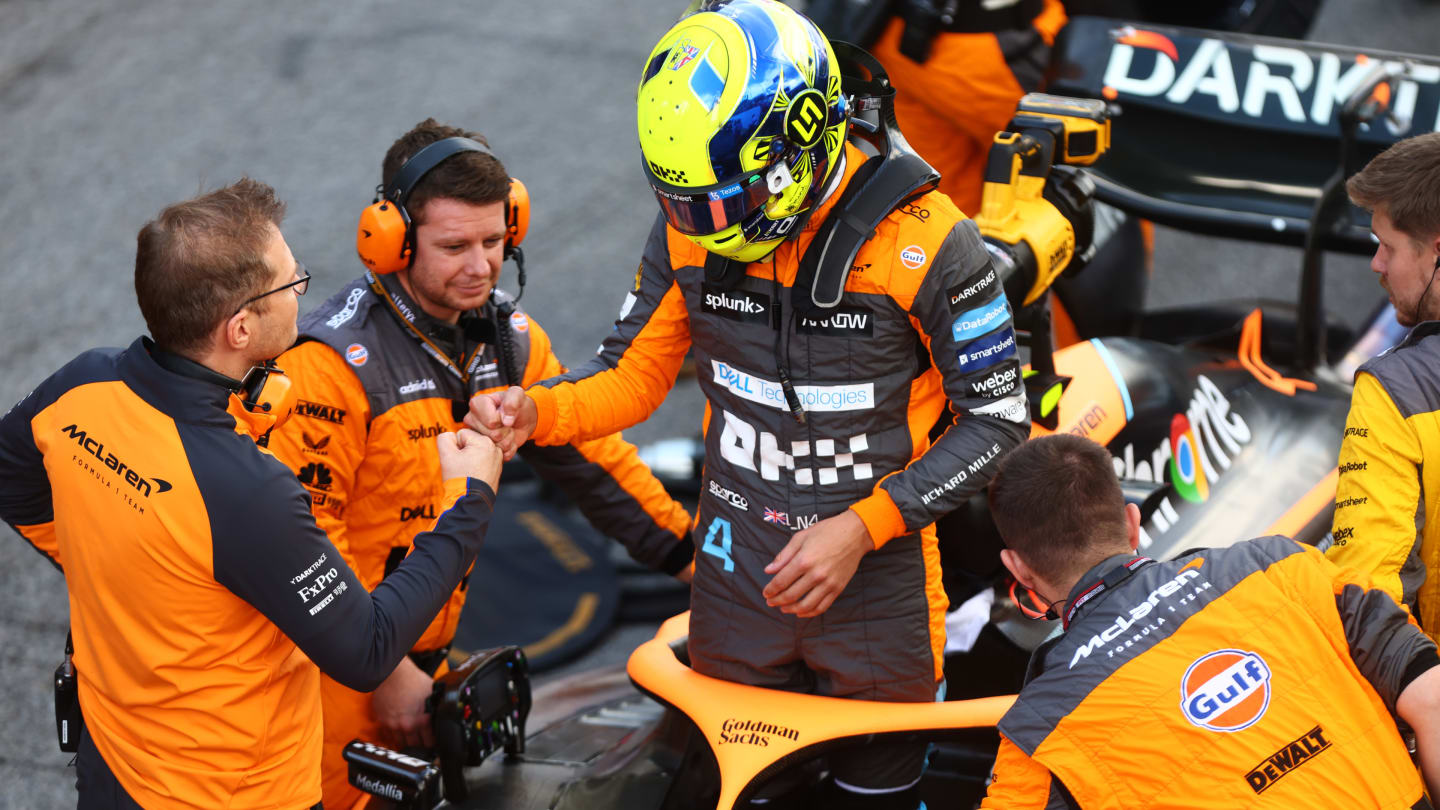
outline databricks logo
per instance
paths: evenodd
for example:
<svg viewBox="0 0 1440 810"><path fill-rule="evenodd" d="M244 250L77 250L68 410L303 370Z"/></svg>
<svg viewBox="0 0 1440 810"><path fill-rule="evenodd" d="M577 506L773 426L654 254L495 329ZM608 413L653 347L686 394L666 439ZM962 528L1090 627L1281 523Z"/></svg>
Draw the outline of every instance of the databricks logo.
<svg viewBox="0 0 1440 810"><path fill-rule="evenodd" d="M1182 678L1181 691L1181 709L1187 720L1197 727L1218 732L1235 732L1251 726L1263 716L1269 705L1271 673L1265 661L1257 653L1225 649L1206 654L1192 663Z"/></svg>

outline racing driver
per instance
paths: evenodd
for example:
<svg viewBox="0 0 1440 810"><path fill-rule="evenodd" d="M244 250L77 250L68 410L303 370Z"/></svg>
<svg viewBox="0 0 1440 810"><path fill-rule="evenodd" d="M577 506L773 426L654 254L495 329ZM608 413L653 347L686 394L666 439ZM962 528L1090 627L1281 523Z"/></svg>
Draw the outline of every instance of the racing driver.
<svg viewBox="0 0 1440 810"><path fill-rule="evenodd" d="M1019 582L1041 596L1060 617L1065 631L1036 650L1017 701L1000 720L1001 744L983 808L1065 810L1069 808L1364 808L1415 810L1432 807L1391 713L1413 728L1421 771L1432 792L1440 785L1440 669L1435 647L1402 608L1363 573L1337 567L1313 548L1276 535L1220 549L1200 549L1160 563L1138 555L1140 509L1125 503L1106 448L1082 437L1062 434L1029 441L1006 458L989 491L991 513L1006 545L1001 559Z"/></svg>
<svg viewBox="0 0 1440 810"><path fill-rule="evenodd" d="M278 361L295 377L296 416L271 434L269 448L294 470L310 493L315 518L371 590L399 566L417 534L430 528L443 510L433 435L456 428L470 393L529 384L565 371L551 350L547 333L496 286L503 261L519 235L507 235L510 203L510 176L480 135L426 119L396 140L382 160L386 204L402 206L410 216L411 259L388 273L367 272L300 320L300 342ZM522 455L539 474L562 488L599 530L624 542L633 557L651 567L687 579L694 554L688 533L689 516L638 458L634 447L615 434L559 446L521 448ZM371 696L326 678L321 681L325 741L322 768L325 808L335 810L357 806L368 798L349 784L342 749L355 737L404 747L433 745L425 702L445 662L472 579L466 578L410 652ZM417 172L410 160L431 147L447 150L431 169ZM361 256L386 269L378 247L360 242Z"/></svg>
<svg viewBox="0 0 1440 810"><path fill-rule="evenodd" d="M772 0L710 2L666 32L646 62L638 93L638 129L645 170L661 208L615 329L589 364L537 386L474 399L468 422L509 451L528 437L544 446L600 435L641 421L658 407L691 349L705 396L706 479L698 515L689 645L692 666L701 673L742 683L861 699L916 702L935 700L942 676L944 596L932 522L984 487L999 457L1024 439L1029 423L1008 305L976 228L942 193L925 193L910 206L924 216L890 210L859 250L833 308L811 305L817 235L860 193L865 154L846 140L851 111L833 49L807 18ZM924 744L891 743L834 753L826 807L916 808ZM948 406L959 418L932 444L927 431Z"/></svg>

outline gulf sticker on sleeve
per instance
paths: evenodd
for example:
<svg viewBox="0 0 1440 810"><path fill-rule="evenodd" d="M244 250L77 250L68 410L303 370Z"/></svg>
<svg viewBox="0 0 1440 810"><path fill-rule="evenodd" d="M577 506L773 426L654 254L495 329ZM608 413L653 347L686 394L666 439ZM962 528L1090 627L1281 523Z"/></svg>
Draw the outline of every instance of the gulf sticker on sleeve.
<svg viewBox="0 0 1440 810"><path fill-rule="evenodd" d="M1014 356L1016 352L1016 342L1013 328L1006 328L984 336L964 345L957 353L957 362L962 371L978 370Z"/></svg>
<svg viewBox="0 0 1440 810"><path fill-rule="evenodd" d="M517 311L510 316L510 323L515 332L524 333L528 331L529 325L527 316L523 312Z"/></svg>
<svg viewBox="0 0 1440 810"><path fill-rule="evenodd" d="M1007 300L1002 296L989 304L969 310L956 317L952 325L952 336L957 343L972 340L993 330L1011 316Z"/></svg>
<svg viewBox="0 0 1440 810"><path fill-rule="evenodd" d="M366 347L358 343L352 343L346 349L345 356L348 362L354 366L363 366L368 360L368 351Z"/></svg>

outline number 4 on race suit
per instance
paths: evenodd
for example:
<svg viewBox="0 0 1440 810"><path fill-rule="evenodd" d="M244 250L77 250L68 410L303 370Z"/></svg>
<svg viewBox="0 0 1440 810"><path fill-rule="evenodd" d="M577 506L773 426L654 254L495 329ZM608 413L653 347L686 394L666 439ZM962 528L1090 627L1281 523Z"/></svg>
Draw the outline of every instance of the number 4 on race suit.
<svg viewBox="0 0 1440 810"><path fill-rule="evenodd" d="M719 558L723 561L725 572L734 572L734 562L730 555L732 541L731 526L729 521L721 518L714 518L709 527L701 551ZM719 535L719 543L715 542Z"/></svg>

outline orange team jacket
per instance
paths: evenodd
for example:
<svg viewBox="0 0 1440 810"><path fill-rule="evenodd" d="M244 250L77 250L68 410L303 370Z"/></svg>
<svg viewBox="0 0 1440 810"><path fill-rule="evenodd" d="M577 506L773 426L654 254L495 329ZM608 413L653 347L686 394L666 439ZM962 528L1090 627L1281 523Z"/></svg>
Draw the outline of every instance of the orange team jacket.
<svg viewBox="0 0 1440 810"><path fill-rule="evenodd" d="M65 572L80 704L95 749L130 799L151 810L194 807L287 810L312 807L321 798L319 668L354 689L372 689L390 672L472 562L490 513L494 493L482 482L449 481L439 507L448 511L389 586L369 595L310 516L305 492L285 467L255 445L275 418L247 412L219 375L138 339L127 350L99 349L82 354L44 382L0 419L0 515Z"/></svg>
<svg viewBox="0 0 1440 810"><path fill-rule="evenodd" d="M278 360L297 387L296 416L269 437L269 448L296 473L311 494L315 517L369 587L375 587L407 552L414 536L434 523L441 491L435 435L460 428L469 395L532 383L564 372L542 327L519 309L504 319L496 311L509 298L497 290L478 314L485 341L468 340L461 328L426 316L392 276L373 283L368 276L351 283L301 320L301 342ZM522 447L521 454L541 476L560 486L599 530L623 542L636 560L671 575L686 567L693 557L688 513L664 491L629 443L617 434L555 448ZM451 644L469 585L464 582L417 643L416 652L436 651ZM517 380L509 378L497 328L507 331ZM463 356L463 369L443 357Z"/></svg>
<svg viewBox="0 0 1440 810"><path fill-rule="evenodd" d="M941 32L934 38L928 59L921 65L898 50L905 23L899 17L891 21L872 51L885 67L897 92L894 103L897 119L909 143L943 175L939 188L963 211L974 216L980 208L983 170L994 135L1008 124L1022 95L1040 89L1054 40L1067 19L1060 0L1046 0L1029 28L983 33Z"/></svg>
<svg viewBox="0 0 1440 810"><path fill-rule="evenodd" d="M992 782L982 807L1045 810L1068 808L1428 808L1420 779L1391 716L1397 697L1413 679L1437 663L1435 647L1397 603L1363 576L1337 567L1314 549L1282 537L1268 537L1221 549L1204 549L1160 564L1127 555L1114 556L1092 569L1071 591L1065 633L1036 652L1019 699L998 725L1002 738Z"/></svg>

